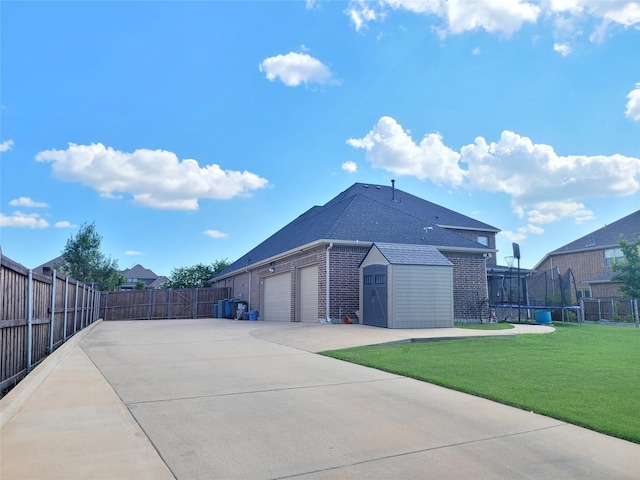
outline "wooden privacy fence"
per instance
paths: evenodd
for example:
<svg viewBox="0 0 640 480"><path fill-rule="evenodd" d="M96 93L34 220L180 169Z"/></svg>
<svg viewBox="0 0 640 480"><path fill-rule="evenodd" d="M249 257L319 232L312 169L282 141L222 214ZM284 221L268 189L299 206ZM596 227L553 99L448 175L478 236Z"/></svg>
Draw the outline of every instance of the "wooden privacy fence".
<svg viewBox="0 0 640 480"><path fill-rule="evenodd" d="M177 319L208 318L214 317L213 305L220 300L230 298L231 288L219 288L167 289L156 289L102 292L100 300L100 316L105 321L132 320Z"/></svg>
<svg viewBox="0 0 640 480"><path fill-rule="evenodd" d="M34 272L0 254L0 391L14 385L47 356L78 331L94 322L98 319L99 292L88 285L57 273L54 269L50 275L42 275Z"/></svg>

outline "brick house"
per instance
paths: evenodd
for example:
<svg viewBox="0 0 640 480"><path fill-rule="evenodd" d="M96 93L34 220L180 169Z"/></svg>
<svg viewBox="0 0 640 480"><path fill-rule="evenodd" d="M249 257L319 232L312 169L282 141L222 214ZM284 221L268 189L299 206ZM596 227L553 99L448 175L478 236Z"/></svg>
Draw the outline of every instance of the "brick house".
<svg viewBox="0 0 640 480"><path fill-rule="evenodd" d="M230 287L234 297L248 301L250 310L259 310L261 320L298 322L339 321L345 314L355 321L359 321L361 275L360 266L375 242L406 245L431 245L452 264L454 321L479 321L482 309L486 308L487 290L486 262L495 252L496 228L395 188L393 181L391 186L355 184L322 206L314 206L237 260L215 277L216 287Z"/></svg>
<svg viewBox="0 0 640 480"><path fill-rule="evenodd" d="M122 290L131 290L135 289L137 282L140 281L144 282L146 288L155 288L151 286L160 278L155 273L139 264L137 264L133 267L120 272L126 278L126 282L119 288Z"/></svg>
<svg viewBox="0 0 640 480"><path fill-rule="evenodd" d="M535 266L533 270L549 270L553 272L558 268L562 271L571 269L575 278L578 296L591 297L620 297L620 284L610 281L614 273L611 267L623 258L619 243L621 236L628 241L633 241L640 236L640 209L616 221L565 245L549 253Z"/></svg>

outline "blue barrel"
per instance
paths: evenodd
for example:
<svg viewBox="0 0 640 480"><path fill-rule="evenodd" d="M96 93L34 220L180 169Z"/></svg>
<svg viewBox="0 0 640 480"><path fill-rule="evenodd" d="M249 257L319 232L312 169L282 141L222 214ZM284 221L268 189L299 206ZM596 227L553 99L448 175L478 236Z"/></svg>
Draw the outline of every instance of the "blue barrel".
<svg viewBox="0 0 640 480"><path fill-rule="evenodd" d="M225 299L224 302L224 317L227 318L232 318L231 302L229 299Z"/></svg>
<svg viewBox="0 0 640 480"><path fill-rule="evenodd" d="M218 315L218 305L219 304L215 303L213 305L213 317L215 318L219 318Z"/></svg>
<svg viewBox="0 0 640 480"><path fill-rule="evenodd" d="M252 321L257 321L258 319L258 311L256 310L250 310L249 313L249 320Z"/></svg>
<svg viewBox="0 0 640 480"><path fill-rule="evenodd" d="M551 312L549 311L537 311L535 315L536 323L541 324L550 324L552 323L551 316Z"/></svg>
<svg viewBox="0 0 640 480"><path fill-rule="evenodd" d="M218 306L217 313L217 317L215 318L224 318L224 300L219 300L217 306Z"/></svg>

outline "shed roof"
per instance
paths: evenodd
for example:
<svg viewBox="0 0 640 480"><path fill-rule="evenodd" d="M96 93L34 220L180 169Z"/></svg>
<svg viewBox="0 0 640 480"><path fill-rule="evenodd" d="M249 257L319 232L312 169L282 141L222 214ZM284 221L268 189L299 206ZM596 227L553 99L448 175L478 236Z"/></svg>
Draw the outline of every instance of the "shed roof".
<svg viewBox="0 0 640 480"><path fill-rule="evenodd" d="M412 245L404 244L382 243L376 242L372 247L376 247L390 264L401 265L449 266L453 265L448 259L433 246L429 245Z"/></svg>

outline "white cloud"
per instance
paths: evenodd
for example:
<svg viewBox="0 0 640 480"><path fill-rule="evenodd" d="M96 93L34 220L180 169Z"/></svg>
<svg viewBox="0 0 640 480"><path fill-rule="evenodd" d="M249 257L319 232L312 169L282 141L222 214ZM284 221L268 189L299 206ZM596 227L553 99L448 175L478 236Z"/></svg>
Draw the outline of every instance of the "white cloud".
<svg viewBox="0 0 640 480"><path fill-rule="evenodd" d="M640 121L640 83L636 83L635 87L627 96L628 101L626 107L625 115L629 118L636 121Z"/></svg>
<svg viewBox="0 0 640 480"><path fill-rule="evenodd" d="M368 3L364 0L350 1L348 8L344 12L350 19L353 24L356 31L359 31L363 28L367 28L367 23L383 17L384 14L375 10L375 4Z"/></svg>
<svg viewBox="0 0 640 480"><path fill-rule="evenodd" d="M13 148L14 143L12 139L0 143L0 152L4 152L9 150Z"/></svg>
<svg viewBox="0 0 640 480"><path fill-rule="evenodd" d="M482 52L481 51L480 47L476 47L472 50L472 54L474 55L478 55Z"/></svg>
<svg viewBox="0 0 640 480"><path fill-rule="evenodd" d="M420 179L427 179L439 184L445 183L457 185L463 182L464 172L458 164L460 157L458 153L443 144L441 135L437 133L427 134L417 145L406 131L392 117L381 117L378 122L365 137L358 139L350 139L346 142L351 146L365 150L367 159L375 168L382 168L397 175L407 175L414 176Z"/></svg>
<svg viewBox="0 0 640 480"><path fill-rule="evenodd" d="M553 47L554 51L558 52L560 55L565 56L569 55L571 52L571 48L569 45L565 44L558 43L554 43Z"/></svg>
<svg viewBox="0 0 640 480"><path fill-rule="evenodd" d="M47 203L34 201L34 200L28 197L21 197L12 200L8 203L12 206L17 206L37 208L47 207L49 206Z"/></svg>
<svg viewBox="0 0 640 480"><path fill-rule="evenodd" d="M130 256L137 256L142 255L142 252L133 250L127 250L126 252L125 250L125 255Z"/></svg>
<svg viewBox="0 0 640 480"><path fill-rule="evenodd" d="M290 53L267 58L259 65L259 70L265 73L268 80L273 81L278 77L285 85L294 87L304 83L306 85L312 83L323 85L337 83L330 69L324 64L315 58L303 53L290 52Z"/></svg>
<svg viewBox="0 0 640 480"><path fill-rule="evenodd" d="M0 213L0 226L5 227L35 228L46 228L50 225L46 220L42 218L37 213L27 214L18 211L14 211L12 215L8 216Z"/></svg>
<svg viewBox="0 0 640 480"><path fill-rule="evenodd" d="M345 12L357 31L367 28L369 22L382 20L389 11L400 10L438 18L443 22L443 26L431 28L443 37L449 34L461 34L468 31L483 30L492 33L510 35L518 31L526 24L534 24L542 17L549 18L555 23L557 32L564 39L581 34L580 24L592 25L594 19L600 23L591 34L591 40L597 42L602 41L611 26L636 27L640 24L640 2L621 0L556 0L534 1L512 0L380 0L376 2L367 2L363 0L352 0Z"/></svg>
<svg viewBox="0 0 640 480"><path fill-rule="evenodd" d="M530 222L538 224L545 224L567 219L571 219L578 224L595 218L593 212L587 209L584 204L572 201L554 201L550 202L544 201L535 203L532 209L528 213L528 218Z"/></svg>
<svg viewBox="0 0 640 480"><path fill-rule="evenodd" d="M594 214L580 200L596 197L630 195L640 190L640 159L616 154L587 156L581 155L559 156L550 145L535 144L531 139L505 130L498 141L489 143L482 137L476 138L474 143L462 147L459 153L444 144L439 134L429 134L417 145L407 133L392 117L382 117L365 137L346 141L351 146L364 149L366 158L374 167L384 169L397 175L409 175L421 179L428 179L435 183L463 187L473 190L506 194L510 197L513 211L519 218L526 219L531 226L569 219L579 223L592 219ZM511 232L512 236L535 232L529 226L527 231Z"/></svg>
<svg viewBox="0 0 640 480"><path fill-rule="evenodd" d="M341 168L345 171L350 172L348 173L353 173L357 172L357 165L355 162L351 161L347 161L342 164Z"/></svg>
<svg viewBox="0 0 640 480"><path fill-rule="evenodd" d="M540 7L534 4L517 0L503 0L499 2L494 0L476 0L472 1L460 0L382 0L378 3L359 1L352 1L345 13L349 16L357 31L367 27L367 23L384 18L387 8L394 10L402 10L425 15L435 15L445 22L446 28L436 29L444 36L449 33L458 34L468 31L481 29L490 32L499 32L509 35L521 28L524 23L535 23L540 13Z"/></svg>
<svg viewBox="0 0 640 480"><path fill-rule="evenodd" d="M502 231L498 234L504 236L513 242L521 241L528 237L528 234L534 234L539 235L544 233L544 229L534 225L530 224L518 228L515 232L507 230Z"/></svg>
<svg viewBox="0 0 640 480"><path fill-rule="evenodd" d="M208 236L212 238L221 239L228 238L228 234L218 231L219 230L208 229L203 232L203 234Z"/></svg>
<svg viewBox="0 0 640 480"><path fill-rule="evenodd" d="M130 153L122 152L101 144L81 145L70 143L66 150L49 150L38 153L35 159L40 162L51 162L53 175L63 180L81 183L95 189L102 197L117 198L117 193L126 193L132 195L135 202L148 207L163 209L197 210L199 199L229 199L239 196L247 196L254 190L266 187L269 181L251 172L243 171L222 170L219 165L213 164L200 167L197 161L192 159L179 160L175 154L169 151L140 149Z"/></svg>
<svg viewBox="0 0 640 480"><path fill-rule="evenodd" d="M72 224L68 221L59 221L55 223L54 227L59 228L73 228L78 226L73 224Z"/></svg>
<svg viewBox="0 0 640 480"><path fill-rule="evenodd" d="M483 137L477 137L474 144L465 146L461 150L462 160L468 164L467 178L469 187L486 191L501 192L511 195L514 206L530 206L542 199L549 201L566 201L580 198L611 195L629 195L635 193L640 187L640 159L616 155L607 156L557 155L551 145L535 144L529 138L521 136L509 131L504 131L499 141L488 144Z"/></svg>
<svg viewBox="0 0 640 480"><path fill-rule="evenodd" d="M514 0L505 0L498 2L494 0L475 0L471 2L464 0L449 0L446 4L448 27L450 33L457 34L478 29L482 29L488 32L499 32L509 35L520 29L524 23L536 23L541 8L531 3Z"/></svg>

